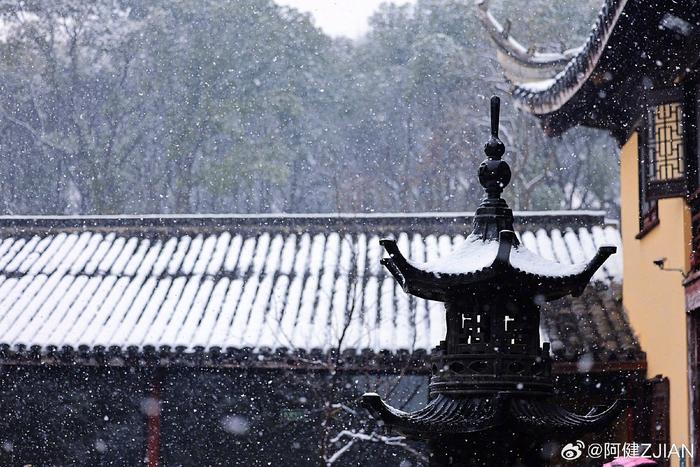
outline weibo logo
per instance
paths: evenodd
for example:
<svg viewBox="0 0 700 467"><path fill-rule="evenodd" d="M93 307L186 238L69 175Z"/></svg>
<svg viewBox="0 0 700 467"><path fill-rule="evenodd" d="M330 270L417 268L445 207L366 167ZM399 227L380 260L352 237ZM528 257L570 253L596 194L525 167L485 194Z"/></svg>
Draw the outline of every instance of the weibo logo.
<svg viewBox="0 0 700 467"><path fill-rule="evenodd" d="M583 441L577 440L575 444L573 443L569 443L564 446L561 451L561 457L566 460L573 460L578 459L582 455L585 445Z"/></svg>

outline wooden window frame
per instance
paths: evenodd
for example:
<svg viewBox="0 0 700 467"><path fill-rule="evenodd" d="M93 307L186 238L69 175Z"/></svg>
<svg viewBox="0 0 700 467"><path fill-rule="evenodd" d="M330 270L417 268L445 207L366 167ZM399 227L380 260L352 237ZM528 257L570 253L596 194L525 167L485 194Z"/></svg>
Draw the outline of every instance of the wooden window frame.
<svg viewBox="0 0 700 467"><path fill-rule="evenodd" d="M686 110L687 106L683 87L679 86L671 88L651 90L644 95L644 115L642 119L642 128L640 132L640 147L643 154L642 165L640 169L640 183L644 181L644 199L649 201L666 198L686 196L688 192L688 169L687 165L688 157L686 148L688 147L686 139L688 118ZM665 104L678 104L681 115L679 116L682 134L681 133L682 162L683 166L682 175L676 178L660 180L652 180L649 175L649 166L651 159L655 157L649 142L651 138L655 138L655 123L653 116L657 107ZM643 230L640 224L640 231Z"/></svg>
<svg viewBox="0 0 700 467"><path fill-rule="evenodd" d="M647 174L646 167L647 153L646 132L645 119L637 130L638 136L638 194L639 232L636 236L637 240L644 236L659 224L658 205L658 200L647 198Z"/></svg>
<svg viewBox="0 0 700 467"><path fill-rule="evenodd" d="M696 309L689 311L687 318L688 340L689 395L690 403L690 413L691 417L690 424L691 444L694 450L697 450L700 445L700 401L698 395L698 388L700 384L700 310Z"/></svg>
<svg viewBox="0 0 700 467"><path fill-rule="evenodd" d="M685 88L685 101L686 107L684 113L685 142L686 146L686 176L688 181L687 194L687 200L691 213L691 251L690 266L692 271L700 271L700 173L699 169L700 163L700 125L698 125L698 116L700 116L700 84L697 72L693 72L688 78Z"/></svg>
<svg viewBox="0 0 700 467"><path fill-rule="evenodd" d="M685 86L683 119L685 147L687 190L687 196L689 201L700 198L700 174L698 170L700 163L700 125L697 124L697 119L700 114L700 83L695 72L689 78Z"/></svg>

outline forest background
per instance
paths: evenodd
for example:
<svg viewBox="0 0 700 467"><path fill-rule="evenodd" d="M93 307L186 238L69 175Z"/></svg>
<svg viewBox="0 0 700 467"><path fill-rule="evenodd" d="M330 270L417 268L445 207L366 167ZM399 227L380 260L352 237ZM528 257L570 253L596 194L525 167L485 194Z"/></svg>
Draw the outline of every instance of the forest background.
<svg viewBox="0 0 700 467"><path fill-rule="evenodd" d="M475 174L487 136L488 98L493 92L504 97L501 131L515 178L506 197L514 209L605 209L612 218L619 214L616 144L605 132L577 128L558 138L545 138L536 120L513 109L490 39L476 17L473 0L421 0L403 7L384 3L370 19L369 31L359 39L331 38L314 25L311 16L266 0L100 0L0 1L0 214L88 214L473 211L483 194ZM511 35L544 51L559 51L584 43L601 2L592 0L493 0L489 7L501 21L511 20Z"/></svg>

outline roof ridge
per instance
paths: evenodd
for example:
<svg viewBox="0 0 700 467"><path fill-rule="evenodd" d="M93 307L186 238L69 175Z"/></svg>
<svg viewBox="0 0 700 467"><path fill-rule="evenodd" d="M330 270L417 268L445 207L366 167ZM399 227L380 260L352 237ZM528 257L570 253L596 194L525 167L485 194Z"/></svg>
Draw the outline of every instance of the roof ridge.
<svg viewBox="0 0 700 467"><path fill-rule="evenodd" d="M220 231L233 229L252 230L275 230L295 232L337 230L341 231L374 230L390 232L400 227L418 231L425 227L452 227L464 232L470 230L474 212L419 212L415 213L323 213L237 214L186 214L110 215L60 216L0 216L0 236L4 230L12 235L52 231L56 232L87 231L136 231L141 233L164 231L178 233ZM611 225L604 211L586 210L557 210L553 211L522 211L513 213L516 225L549 229L572 227L586 227ZM439 228L431 233L441 233Z"/></svg>
<svg viewBox="0 0 700 467"><path fill-rule="evenodd" d="M419 211L417 212L371 212L367 213L359 212L298 213L196 213L180 214L158 213L130 214L82 215L36 215L30 214L0 215L0 222L7 220L20 219L55 219L59 220L68 219L127 219L180 218L218 218L222 219L233 218L239 219L252 218L351 218L419 217L442 217L473 216L475 211ZM523 216L556 215L605 215L605 210L564 209L562 210L514 210L512 214Z"/></svg>

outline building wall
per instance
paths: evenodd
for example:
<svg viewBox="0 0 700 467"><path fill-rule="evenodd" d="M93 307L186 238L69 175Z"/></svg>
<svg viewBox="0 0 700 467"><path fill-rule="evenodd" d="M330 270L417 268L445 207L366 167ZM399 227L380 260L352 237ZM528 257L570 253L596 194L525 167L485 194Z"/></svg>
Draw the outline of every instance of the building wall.
<svg viewBox="0 0 700 467"><path fill-rule="evenodd" d="M25 465L88 466L138 466L149 460L148 465L175 466L208 465L317 467L322 464L320 446L325 444L327 457L349 442L348 437L332 443L328 440L345 430L363 430L390 434L378 427L365 409L359 407L359 396L368 391L376 391L392 405L408 411L417 410L426 404L429 374L400 374L401 367L388 373L362 373L267 369L168 367L127 367L60 365L13 365L0 362L0 467ZM607 406L620 397L620 388L629 385L631 392L625 395L644 404L640 373L604 371L588 373L558 373L555 378L557 402L578 413L585 413L594 405ZM403 448L374 442L357 443L337 461L339 466L395 467L399 465L419 465L418 459ZM585 443L623 442L629 439L629 424L623 418L618 424L585 436ZM603 464L602 458L586 464L568 463L556 458L551 465L591 466ZM426 444L409 442L412 448L425 454ZM327 404L343 404L329 412ZM150 421L157 418L157 429Z"/></svg>
<svg viewBox="0 0 700 467"><path fill-rule="evenodd" d="M685 295L681 276L678 272L662 271L652 261L658 258L667 257L666 267L688 270L690 249L690 213L683 198L660 199L658 208L660 223L639 240L634 237L639 233L638 214L638 170L637 135L635 132L621 150L621 227L624 250L623 266L624 270L623 301L633 328L638 334L642 348L647 352L648 377L661 374L670 378L670 438L672 443L689 445L689 403Z"/></svg>
<svg viewBox="0 0 700 467"><path fill-rule="evenodd" d="M346 436L336 444L327 440L347 429L372 429L376 426L356 403L362 393L373 389L388 398L389 404L415 411L427 401L428 374L381 374L224 368L71 366L8 365L0 363L0 467L28 465L47 466L135 466L144 465L179 466L213 465L218 466L280 466L315 467L323 464L320 445L328 450L327 457L350 440ZM337 464L390 467L405 463L416 465L416 458L403 448L379 443L357 443ZM331 402L350 409L328 412L326 408ZM410 443L417 451L424 452L424 444ZM157 392L152 389L155 380L159 380ZM601 385L615 387L609 379ZM158 428L153 428L151 418L156 418Z"/></svg>

